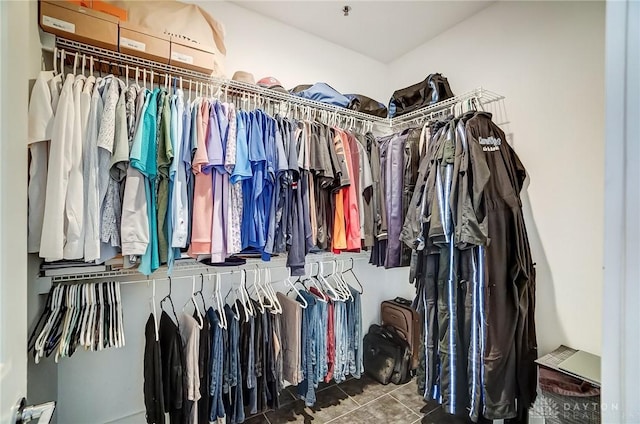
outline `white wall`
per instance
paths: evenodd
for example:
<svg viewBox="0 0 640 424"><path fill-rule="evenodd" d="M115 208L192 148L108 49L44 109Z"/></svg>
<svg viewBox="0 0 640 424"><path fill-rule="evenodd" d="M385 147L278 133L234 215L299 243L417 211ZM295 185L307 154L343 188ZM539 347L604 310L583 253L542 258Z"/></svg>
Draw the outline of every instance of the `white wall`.
<svg viewBox="0 0 640 424"><path fill-rule="evenodd" d="M276 77L288 90L300 84L312 84L316 82L326 82L340 92L364 94L386 104L388 99L385 87L387 66L366 56L281 23L225 1L190 1L200 5L225 26L227 34L225 41L227 52L225 69L229 79L237 69L252 73L256 80L269 76Z"/></svg>
<svg viewBox="0 0 640 424"><path fill-rule="evenodd" d="M601 298L603 279L604 113L604 30L605 8L602 2L498 2L392 63L389 72L394 89L416 82L433 71L445 74L456 94L481 86L506 96L505 106L510 122L506 132L510 132L514 147L530 174L530 184L524 198L529 235L538 272L537 323L540 352L545 353L562 343L599 354L601 350Z"/></svg>

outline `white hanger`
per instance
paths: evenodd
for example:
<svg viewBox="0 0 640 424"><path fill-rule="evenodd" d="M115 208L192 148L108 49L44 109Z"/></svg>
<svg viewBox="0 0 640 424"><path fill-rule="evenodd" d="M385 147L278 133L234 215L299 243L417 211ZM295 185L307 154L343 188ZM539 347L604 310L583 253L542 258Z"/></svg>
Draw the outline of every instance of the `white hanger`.
<svg viewBox="0 0 640 424"><path fill-rule="evenodd" d="M248 315L254 316L256 315L256 311L250 297L246 284L246 273L243 268L241 271L241 287L243 291L246 296L246 302L244 306L248 314L246 314L246 323L249 319Z"/></svg>
<svg viewBox="0 0 640 424"><path fill-rule="evenodd" d="M257 266L258 270L258 286L262 292L264 296L265 303L265 307L273 311L275 308L274 302L271 296L271 294L268 290L265 284L265 281L263 281L261 271ZM268 270L269 269L265 268L265 280L266 276Z"/></svg>
<svg viewBox="0 0 640 424"><path fill-rule="evenodd" d="M323 262L318 262L319 270L318 275L318 279L323 286L327 289L330 294L331 299L335 301L338 300L342 300L341 296L336 291L329 283L324 276L324 271Z"/></svg>
<svg viewBox="0 0 640 424"><path fill-rule="evenodd" d="M96 283L92 283L88 286L91 293L91 306L87 330L87 338L85 347L91 350L94 350L96 334L95 331L98 299L98 294L96 291L98 284Z"/></svg>
<svg viewBox="0 0 640 424"><path fill-rule="evenodd" d="M120 333L119 342L119 347L125 347L125 336L124 332L123 313L121 291L120 283L116 281L116 296L118 308L117 311L118 315L119 327L119 335Z"/></svg>
<svg viewBox="0 0 640 424"><path fill-rule="evenodd" d="M57 364L60 357L63 353L65 349L65 339L66 335L69 330L69 327L71 315L70 311L72 307L71 300L72 294L74 290L74 286L69 286L63 300L63 305L67 307L65 314L63 318L62 328L60 340L54 357Z"/></svg>
<svg viewBox="0 0 640 424"><path fill-rule="evenodd" d="M85 344L85 334L88 317L89 313L90 301L90 293L88 289L89 285L87 284L82 284L82 290L84 294L84 306L81 318L81 324L79 338L79 344L83 347Z"/></svg>
<svg viewBox="0 0 640 424"><path fill-rule="evenodd" d="M212 309L219 311L219 318L218 327L221 328L226 329L226 317L224 311L224 305L221 294L220 289L219 274L214 274L215 278L213 283L212 300L213 302ZM207 277L210 283L211 281L211 274L208 274Z"/></svg>
<svg viewBox="0 0 640 424"><path fill-rule="evenodd" d="M306 299L302 296L300 291L295 286L295 284L291 282L290 277L290 268L288 268L289 270L289 275L285 280L285 284L289 286L297 295L297 298L302 299L300 300L304 303L300 306L304 309L308 308L308 303ZM324 299L323 302L325 302Z"/></svg>
<svg viewBox="0 0 640 424"><path fill-rule="evenodd" d="M353 300L353 296L349 287L346 281L343 277L343 276L342 272L338 272L338 264L337 260L334 260L334 273L335 277L343 289L344 292L347 298ZM344 269L344 261L341 261L342 269L343 271Z"/></svg>
<svg viewBox="0 0 640 424"><path fill-rule="evenodd" d="M262 296L260 296L259 290L257 286L258 282L258 278L259 268L256 268L254 275L253 289L254 289L256 295L260 310L260 314L265 312L265 304L263 303Z"/></svg>
<svg viewBox="0 0 640 424"><path fill-rule="evenodd" d="M152 68L150 71L150 88L153 92L154 86L153 88L154 80L154 73Z"/></svg>
<svg viewBox="0 0 640 424"><path fill-rule="evenodd" d="M61 74L64 74L64 63L66 58L66 54L65 50L61 50L60 61L60 68Z"/></svg>
<svg viewBox="0 0 640 424"><path fill-rule="evenodd" d="M216 280L217 290L216 288L217 296L217 300L218 310L220 317L221 326L224 330L228 328L228 322L224 308L224 300L222 296L221 287L221 276L218 274L216 274Z"/></svg>
<svg viewBox="0 0 640 424"><path fill-rule="evenodd" d="M58 75L58 48L56 47L54 47L53 62L53 72L54 76Z"/></svg>
<svg viewBox="0 0 640 424"><path fill-rule="evenodd" d="M320 294L319 300L320 300L325 303L327 303L330 298L324 293L324 289L320 286L319 286L314 278L312 278L313 271L313 267L314 263L312 262L310 265L310 269L309 274L304 276L303 284L305 283L304 282L308 281L317 289ZM319 263L317 262L315 263L318 267L318 271L320 269L319 267Z"/></svg>
<svg viewBox="0 0 640 424"><path fill-rule="evenodd" d="M118 329L116 326L116 312L115 289L115 283L112 281L107 283L108 290L109 306L109 323L110 321L109 330L109 336L108 347L114 347L117 345Z"/></svg>
<svg viewBox="0 0 640 424"><path fill-rule="evenodd" d="M271 283L271 271L269 268L265 268L265 287L266 287L273 304L274 308L274 312L278 314L282 314L283 309L278 299L275 291Z"/></svg>

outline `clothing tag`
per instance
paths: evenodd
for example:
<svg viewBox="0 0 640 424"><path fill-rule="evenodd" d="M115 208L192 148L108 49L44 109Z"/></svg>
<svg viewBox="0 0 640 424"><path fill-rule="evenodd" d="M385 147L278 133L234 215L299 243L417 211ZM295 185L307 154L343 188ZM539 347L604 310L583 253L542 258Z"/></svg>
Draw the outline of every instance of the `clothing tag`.
<svg viewBox="0 0 640 424"><path fill-rule="evenodd" d="M145 43L134 40L124 37L120 37L120 45L131 49L140 51L145 52L146 50L146 45Z"/></svg>
<svg viewBox="0 0 640 424"><path fill-rule="evenodd" d="M187 55L177 52L171 52L171 59L174 60L185 63L189 64L193 64L194 61L192 56Z"/></svg>
<svg viewBox="0 0 640 424"><path fill-rule="evenodd" d="M43 26L46 26L62 30L71 33L75 33L75 24L44 15L43 14L42 19Z"/></svg>

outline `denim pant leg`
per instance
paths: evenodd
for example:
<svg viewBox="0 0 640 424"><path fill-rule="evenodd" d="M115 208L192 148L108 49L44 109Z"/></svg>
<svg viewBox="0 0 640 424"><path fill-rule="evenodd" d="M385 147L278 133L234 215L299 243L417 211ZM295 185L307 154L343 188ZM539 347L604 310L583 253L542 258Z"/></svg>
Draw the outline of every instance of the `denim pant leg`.
<svg viewBox="0 0 640 424"><path fill-rule="evenodd" d="M355 346L355 370L352 371L352 375L356 378L360 378L363 371L364 371L363 364L363 350L362 319L361 296L359 292L351 287L349 287L353 298L353 308L354 312L353 321L353 329L354 333L353 337Z"/></svg>
<svg viewBox="0 0 640 424"><path fill-rule="evenodd" d="M348 334L348 372L351 376L356 372L355 349L355 302L352 300L347 302L347 316L348 324L347 322Z"/></svg>
<svg viewBox="0 0 640 424"><path fill-rule="evenodd" d="M250 414L257 414L257 381L255 365L255 317L250 317L250 329L249 344L248 367L246 374L246 384L248 389L249 399L248 403Z"/></svg>
<svg viewBox="0 0 640 424"><path fill-rule="evenodd" d="M217 418L223 418L225 413L222 395L223 371L223 364L224 360L223 355L223 349L222 334L224 330L218 326L219 321L216 314L214 313L215 318L212 321L212 328L213 336L211 362L211 383L210 392L212 405L210 413L210 420L215 422Z"/></svg>
<svg viewBox="0 0 640 424"><path fill-rule="evenodd" d="M327 337L328 327L327 304L319 301L317 304L318 311L317 328L317 337L318 341L317 348L317 354L318 362L316 378L316 387L319 382L323 381L328 371L327 356Z"/></svg>
<svg viewBox="0 0 640 424"><path fill-rule="evenodd" d="M232 380L232 387L234 387L235 396L233 398L234 403L232 409L233 422L238 423L243 423L245 418L244 411L243 391L242 382L242 370L239 352L240 331L239 330L240 325L237 320L234 327L233 325L232 338L230 342L232 359L232 373L234 373Z"/></svg>

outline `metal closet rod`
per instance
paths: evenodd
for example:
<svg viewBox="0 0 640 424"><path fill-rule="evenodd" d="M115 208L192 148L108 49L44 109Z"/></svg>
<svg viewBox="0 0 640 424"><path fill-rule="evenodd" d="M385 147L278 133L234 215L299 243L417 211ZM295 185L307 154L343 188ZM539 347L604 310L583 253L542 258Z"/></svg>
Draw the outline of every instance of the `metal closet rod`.
<svg viewBox="0 0 640 424"><path fill-rule="evenodd" d="M395 118L382 118L312 100L302 98L289 94L238 81L214 77L208 74L157 62L117 52L62 38L56 36L55 47L70 52L82 54L99 58L113 66L145 68L161 74L166 74L204 84L208 84L212 89L231 90L242 95L258 95L265 99L287 102L295 107L305 107L331 114L335 117L356 119L374 125L383 125L393 129L397 126L405 126L409 124L417 124L421 121L429 120L458 103L474 99L478 101L480 107L487 104L504 99L505 97L480 87L465 93Z"/></svg>

